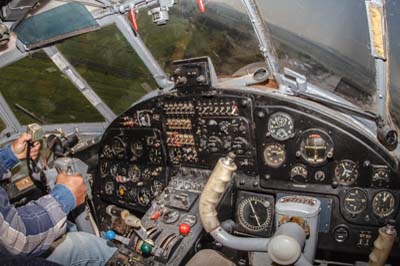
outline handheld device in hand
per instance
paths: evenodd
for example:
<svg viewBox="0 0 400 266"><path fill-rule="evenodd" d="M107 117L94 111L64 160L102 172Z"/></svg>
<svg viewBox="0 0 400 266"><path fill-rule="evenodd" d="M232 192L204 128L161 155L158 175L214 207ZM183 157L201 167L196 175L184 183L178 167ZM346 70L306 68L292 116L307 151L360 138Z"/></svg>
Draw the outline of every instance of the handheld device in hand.
<svg viewBox="0 0 400 266"><path fill-rule="evenodd" d="M31 135L31 143L42 140L44 135L44 131L42 127L36 123L32 123L34 124L29 124L27 127L27 133Z"/></svg>

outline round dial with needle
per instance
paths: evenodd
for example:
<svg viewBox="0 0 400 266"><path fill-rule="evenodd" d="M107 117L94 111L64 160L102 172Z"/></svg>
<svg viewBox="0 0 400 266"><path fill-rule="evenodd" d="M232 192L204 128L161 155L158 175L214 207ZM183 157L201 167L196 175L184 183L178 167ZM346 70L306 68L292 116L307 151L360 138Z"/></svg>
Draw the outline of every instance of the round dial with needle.
<svg viewBox="0 0 400 266"><path fill-rule="evenodd" d="M294 124L293 120L290 115L287 114L282 112L279 112L272 114L268 122L268 131L271 136L275 139L279 141L284 141L294 136L295 131L294 128Z"/></svg>
<svg viewBox="0 0 400 266"><path fill-rule="evenodd" d="M266 164L271 167L276 168L280 167L285 161L286 159L286 153L284 145L283 145L276 143L270 143L265 146L264 155L264 159Z"/></svg>
<svg viewBox="0 0 400 266"><path fill-rule="evenodd" d="M372 201L372 207L374 214L381 218L387 217L388 216L392 214L395 210L395 203L396 201L394 196L391 192L387 191L382 191L377 193L374 197Z"/></svg>
<svg viewBox="0 0 400 266"><path fill-rule="evenodd" d="M336 165L335 170L335 176L338 183L342 185L347 185L345 186L351 185L355 183L357 179L359 174L358 172L358 168L356 163L350 160L342 160Z"/></svg>
<svg viewBox="0 0 400 266"><path fill-rule="evenodd" d="M254 196L252 196L242 200L238 205L238 219L241 226L246 229L250 231L261 231L267 228L271 224L272 220L272 214L270 202L262 198Z"/></svg>
<svg viewBox="0 0 400 266"><path fill-rule="evenodd" d="M344 198L344 209L351 214L355 215L360 213L364 211L367 207L367 201L368 201L366 193L362 190L358 188L354 188L354 189L349 190L346 194Z"/></svg>

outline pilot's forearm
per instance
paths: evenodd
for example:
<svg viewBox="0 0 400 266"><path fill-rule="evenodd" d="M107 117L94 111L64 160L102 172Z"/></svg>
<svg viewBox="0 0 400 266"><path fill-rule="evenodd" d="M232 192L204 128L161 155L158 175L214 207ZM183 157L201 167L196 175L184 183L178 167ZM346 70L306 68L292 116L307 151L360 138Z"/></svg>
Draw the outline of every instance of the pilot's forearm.
<svg viewBox="0 0 400 266"><path fill-rule="evenodd" d="M75 199L72 193L63 185L56 185L53 191L48 195L41 197L39 200L33 201L22 207L16 208L9 203L6 192L0 187L0 246L12 254L20 254L25 255L30 254L37 255L42 253L47 250L52 243L58 238L65 233L66 227L66 218L69 211L75 206Z"/></svg>
<svg viewBox="0 0 400 266"><path fill-rule="evenodd" d="M19 162L18 158L15 156L12 150L10 145L6 145L4 148L0 149L0 180L1 180L6 176L5 174Z"/></svg>

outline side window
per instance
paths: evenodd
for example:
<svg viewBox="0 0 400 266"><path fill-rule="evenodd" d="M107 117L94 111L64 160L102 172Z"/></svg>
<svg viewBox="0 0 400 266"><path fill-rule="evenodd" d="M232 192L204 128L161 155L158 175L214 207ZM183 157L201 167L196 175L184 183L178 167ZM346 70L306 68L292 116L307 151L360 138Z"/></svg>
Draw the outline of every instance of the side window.
<svg viewBox="0 0 400 266"><path fill-rule="evenodd" d="M103 100L116 114L120 114L142 96L148 92L156 88L156 84L151 74L118 29L113 25L94 32L88 33L65 41L57 46L62 53L77 70Z"/></svg>
<svg viewBox="0 0 400 266"><path fill-rule="evenodd" d="M45 124L59 123L98 122L105 120L90 103L86 99L58 69L43 51L39 51L9 66L0 69L0 87L3 95L12 110L21 124L27 124L37 122Z"/></svg>
<svg viewBox="0 0 400 266"><path fill-rule="evenodd" d="M0 119L0 133L4 130L6 126L5 126L4 122Z"/></svg>

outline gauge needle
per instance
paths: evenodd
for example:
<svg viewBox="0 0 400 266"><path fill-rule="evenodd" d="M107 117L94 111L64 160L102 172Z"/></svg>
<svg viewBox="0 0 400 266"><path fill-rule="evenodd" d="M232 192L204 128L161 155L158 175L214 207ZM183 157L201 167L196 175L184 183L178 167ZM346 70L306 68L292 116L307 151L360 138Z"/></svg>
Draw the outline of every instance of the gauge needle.
<svg viewBox="0 0 400 266"><path fill-rule="evenodd" d="M256 221L259 227L260 226L262 225L260 223L258 217L252 204L250 200L249 202L251 209L254 214Z"/></svg>

